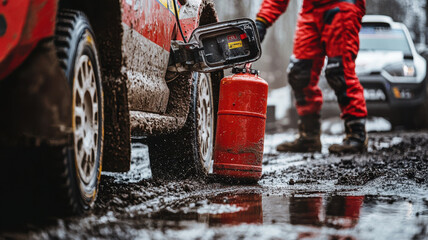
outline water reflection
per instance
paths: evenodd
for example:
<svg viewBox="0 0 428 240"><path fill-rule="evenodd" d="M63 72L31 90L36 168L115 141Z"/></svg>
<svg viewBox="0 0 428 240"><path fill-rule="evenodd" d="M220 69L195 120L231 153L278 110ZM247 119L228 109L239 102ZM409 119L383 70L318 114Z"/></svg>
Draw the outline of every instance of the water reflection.
<svg viewBox="0 0 428 240"><path fill-rule="evenodd" d="M364 196L336 196L318 197L291 197L289 200L290 223L294 225L307 225L319 227L323 226L338 229L354 228L358 222L359 218L360 209L364 199ZM320 232L310 231L306 231L299 233L298 239L316 239ZM351 236L331 235L329 239L355 239Z"/></svg>
<svg viewBox="0 0 428 240"><path fill-rule="evenodd" d="M240 194L236 195L228 194L222 194L210 199L205 203L185 208L178 212L162 212L153 217L156 219L169 220L194 220L205 223L209 226L249 224L270 224L283 223L297 225L316 227L325 227L337 229L347 229L355 227L359 221L360 213L360 209L364 200L364 196L350 196L328 195L310 196L312 197L298 196L287 197L281 196L263 196L260 194ZM312 233L308 232L302 232L302 238L310 237L314 237Z"/></svg>
<svg viewBox="0 0 428 240"><path fill-rule="evenodd" d="M339 229L352 228L356 226L358 222L360 215L360 210L362 203L363 205L364 197L362 196L331 196L327 204L326 211L325 225Z"/></svg>
<svg viewBox="0 0 428 240"><path fill-rule="evenodd" d="M210 214L209 221L210 225L225 224L236 225L244 223L251 224L263 224L263 219L262 198L261 194L248 194L246 195L236 195L232 196L222 195L218 196L210 200L215 204L227 204L236 207L237 211L218 214Z"/></svg>
<svg viewBox="0 0 428 240"><path fill-rule="evenodd" d="M334 195L336 196L318 197L291 197L289 200L290 223L294 225L326 226L340 229L353 228L358 222L361 206L364 200L364 196L342 196Z"/></svg>
<svg viewBox="0 0 428 240"><path fill-rule="evenodd" d="M318 226L322 225L322 197L309 197L305 198L301 197L291 197L289 200L289 215L290 223L294 225L299 225L297 224L305 225L309 225Z"/></svg>

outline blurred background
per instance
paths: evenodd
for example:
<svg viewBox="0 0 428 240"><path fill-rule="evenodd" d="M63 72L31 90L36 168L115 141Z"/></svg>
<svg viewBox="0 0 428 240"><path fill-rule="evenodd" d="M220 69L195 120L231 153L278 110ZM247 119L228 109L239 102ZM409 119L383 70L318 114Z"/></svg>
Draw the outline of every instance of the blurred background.
<svg viewBox="0 0 428 240"><path fill-rule="evenodd" d="M303 0L290 0L288 9L268 31L266 38L262 44L263 52L262 57L253 67L261 71L261 75L269 84L270 90L286 86L288 81L286 71L289 62L289 58L292 53L293 39L298 13L300 10ZM426 21L426 7L428 0L366 0L367 14L378 14L391 16L394 21L405 23L411 33L414 42L418 48L424 48L426 41L427 26ZM262 0L215 0L216 7L220 20L227 20L242 17L254 19L260 7Z"/></svg>
<svg viewBox="0 0 428 240"><path fill-rule="evenodd" d="M274 25L268 29L266 37L262 45L262 58L254 64L253 68L260 70L262 76L269 84L269 91L267 128L277 129L278 125L288 127L296 127L296 124L298 116L293 105L293 99L286 72L293 46L293 38L298 16L303 0L291 0L286 13L282 15ZM386 15L391 17L396 22L400 22L407 26L408 29L418 52L426 59L428 55L426 44L428 39L427 34L427 4L428 0L366 0L366 14L377 15ZM252 18L254 20L263 0L215 0L216 6L220 20L227 20L242 17ZM339 117L339 109L336 103L334 102L332 109L335 114L331 115L325 114L328 108L325 103L321 114L324 117ZM325 87L330 90L325 80L320 82L320 86L323 90L324 95L326 95ZM390 123L385 129L391 129Z"/></svg>

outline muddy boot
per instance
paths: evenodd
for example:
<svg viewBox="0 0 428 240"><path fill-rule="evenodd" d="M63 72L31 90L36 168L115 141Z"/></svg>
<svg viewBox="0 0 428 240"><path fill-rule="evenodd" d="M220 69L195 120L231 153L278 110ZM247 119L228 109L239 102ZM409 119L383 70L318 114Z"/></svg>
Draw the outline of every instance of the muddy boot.
<svg viewBox="0 0 428 240"><path fill-rule="evenodd" d="M301 116L298 123L299 129L299 136L295 141L291 142L285 142L280 144L276 147L277 151L284 152L321 152L320 131L320 118L319 114L310 114L312 115Z"/></svg>
<svg viewBox="0 0 428 240"><path fill-rule="evenodd" d="M367 145L368 141L367 134L365 128L365 124L366 120L365 118L361 118L355 119L345 120L345 128L346 136L342 144L334 144L329 147L329 153L356 153L363 152L367 151Z"/></svg>

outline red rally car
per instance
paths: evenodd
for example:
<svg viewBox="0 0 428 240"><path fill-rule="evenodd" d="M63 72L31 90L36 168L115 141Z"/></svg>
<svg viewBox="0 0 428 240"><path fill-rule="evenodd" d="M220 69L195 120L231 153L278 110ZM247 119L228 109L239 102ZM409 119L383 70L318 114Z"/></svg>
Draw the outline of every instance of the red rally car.
<svg viewBox="0 0 428 240"><path fill-rule="evenodd" d="M45 205L57 213L78 213L89 209L95 200L102 170L123 172L129 170L131 136L142 136L147 139L153 176L160 177L206 175L211 167L219 84L223 74L222 69L258 59L261 53L257 32L253 21L246 19L214 24L218 20L212 0L102 0L97 1L71 0L19 0L0 2L0 157L2 164L0 174L2 195L9 201ZM227 40L235 39L233 43Z"/></svg>

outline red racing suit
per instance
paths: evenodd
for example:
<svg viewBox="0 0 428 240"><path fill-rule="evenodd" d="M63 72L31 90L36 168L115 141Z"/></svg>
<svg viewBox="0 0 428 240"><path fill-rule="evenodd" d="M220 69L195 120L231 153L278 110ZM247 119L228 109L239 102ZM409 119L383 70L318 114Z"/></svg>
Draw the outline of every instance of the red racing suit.
<svg viewBox="0 0 428 240"><path fill-rule="evenodd" d="M355 61L359 48L359 31L361 27L361 20L365 12L365 0L304 0L302 9L299 15L294 42L293 54L288 71L289 81L296 98L296 107L299 115L319 114L323 102L321 90L318 86L319 76L323 67L325 56L329 57L328 62L325 70L327 81L335 92L342 112L341 117L345 119L351 117L362 118L367 116L367 112L363 89L355 72ZM289 0L264 0L256 19L270 26L286 10Z"/></svg>

